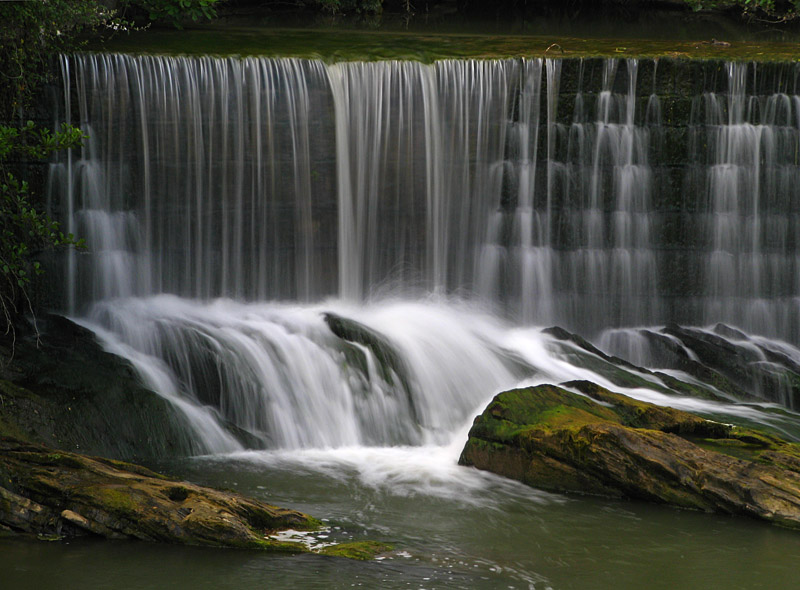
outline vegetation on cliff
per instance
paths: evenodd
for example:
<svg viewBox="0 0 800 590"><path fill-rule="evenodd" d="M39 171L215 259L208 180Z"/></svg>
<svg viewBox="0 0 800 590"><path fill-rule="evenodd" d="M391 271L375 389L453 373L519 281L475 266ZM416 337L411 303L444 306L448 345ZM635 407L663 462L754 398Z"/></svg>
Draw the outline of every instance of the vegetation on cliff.
<svg viewBox="0 0 800 590"><path fill-rule="evenodd" d="M19 179L13 163L21 161L41 161L54 151L78 147L84 137L79 129L65 124L60 131L52 132L46 128L36 127L32 120L19 127L0 125L0 330L13 335L14 325L21 314L34 311L29 294L33 277L44 272L36 256L42 251L66 246L83 247L83 243L70 234L65 235L58 224L44 210L43 205L31 191L27 180Z"/></svg>
<svg viewBox="0 0 800 590"><path fill-rule="evenodd" d="M537 14L563 14L569 16L581 16L588 15L599 16L610 15L624 19L638 13L665 9L724 13L736 18L767 21L773 24L796 19L800 8L800 0L572 0L565 2L558 0L529 0L522 2L511 0L490 3L480 0L459 0L449 2L445 0L296 0L288 3L281 0L258 0L258 6L268 10L285 11L314 10L330 14L351 14L376 15L385 12L403 12L410 18L417 14L427 14L440 6L450 4L460 13L496 14L502 11L507 16L526 14L533 16ZM255 0L229 0L233 6L254 5Z"/></svg>
<svg viewBox="0 0 800 590"><path fill-rule="evenodd" d="M50 0L46 2L0 2L0 93L0 332L13 333L15 324L21 315L33 311L29 294L32 276L44 272L36 256L44 249L80 245L73 236L63 234L57 223L47 215L41 195L32 186L43 182L31 182L31 171L54 152L79 147L85 137L79 129L68 125L54 131L27 120L26 112L35 110L37 97L52 75L54 57L60 53L73 51L81 46L86 36L100 31L111 32L130 27L136 22L166 21L178 27L187 19L212 18L217 0L124 0L112 3L101 0Z"/></svg>
<svg viewBox="0 0 800 590"><path fill-rule="evenodd" d="M693 10L734 10L746 18L761 19L769 19L772 23L786 22L797 19L800 12L800 0L684 0Z"/></svg>

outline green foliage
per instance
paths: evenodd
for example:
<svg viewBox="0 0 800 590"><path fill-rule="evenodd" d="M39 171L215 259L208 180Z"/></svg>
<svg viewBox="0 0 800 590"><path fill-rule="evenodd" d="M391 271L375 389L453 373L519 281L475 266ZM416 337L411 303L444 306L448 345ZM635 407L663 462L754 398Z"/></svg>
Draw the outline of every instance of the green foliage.
<svg viewBox="0 0 800 590"><path fill-rule="evenodd" d="M756 17L767 17L777 21L787 21L795 19L800 15L800 0L684 0L688 5L695 10L739 9L745 16Z"/></svg>
<svg viewBox="0 0 800 590"><path fill-rule="evenodd" d="M86 139L81 130L66 124L62 125L61 131L53 132L45 128L37 128L32 120L19 128L6 126L0 126L0 170L3 170L3 162L14 156L37 160L42 159L57 151L81 146L82 139Z"/></svg>
<svg viewBox="0 0 800 590"><path fill-rule="evenodd" d="M96 0L49 0L45 2L0 2L0 103L0 118L7 120L22 107L27 106L42 84L47 80L51 57L57 53L74 49L77 38L107 23L111 25L113 13Z"/></svg>
<svg viewBox="0 0 800 590"><path fill-rule="evenodd" d="M24 302L30 308L28 293L32 278L43 273L42 265L35 258L38 253L51 248L70 246L83 247L83 242L63 233L58 224L45 213L33 205L28 183L17 178L10 169L9 162L21 159L29 160L42 160L55 151L77 147L85 137L79 129L66 125L56 132L37 127L29 120L25 125L19 128L0 125L0 309L2 316L0 323L6 333L12 332L14 319L24 308Z"/></svg>
<svg viewBox="0 0 800 590"><path fill-rule="evenodd" d="M185 19L196 21L216 16L215 8L222 0L118 0L33 0L29 1L0 1L0 95L0 121L7 120L21 108L28 106L43 83L47 81L52 58L59 53L77 50L89 35L127 30L133 25L125 16L129 9L142 11L150 18L144 22L161 21L180 27Z"/></svg>
<svg viewBox="0 0 800 590"><path fill-rule="evenodd" d="M84 137L79 129L66 125L54 132L38 127L30 121L23 125L0 125L0 312L0 330L13 334L15 317L26 309L32 310L28 292L33 277L43 272L40 262L34 259L39 252L56 247L83 245L71 235L63 235L57 222L51 219L36 202L28 183L17 171L25 169L25 164L45 159L53 152L79 146ZM78 49L88 35L127 29L131 24L109 6L112 0L33 0L27 1L0 2L0 123L13 120L33 104L38 93L49 78L55 56ZM138 8L147 12L150 20L164 20L178 27L185 18L196 20L214 17L217 0L120 0L112 3L118 9Z"/></svg>
<svg viewBox="0 0 800 590"><path fill-rule="evenodd" d="M311 0L307 3L314 8L332 14L380 14L383 9L383 0Z"/></svg>
<svg viewBox="0 0 800 590"><path fill-rule="evenodd" d="M182 29L182 24L187 18L195 22L206 19L213 19L216 15L215 6L219 4L219 0L133 0L129 3L134 6L139 6L148 12L149 20L156 22L165 22Z"/></svg>

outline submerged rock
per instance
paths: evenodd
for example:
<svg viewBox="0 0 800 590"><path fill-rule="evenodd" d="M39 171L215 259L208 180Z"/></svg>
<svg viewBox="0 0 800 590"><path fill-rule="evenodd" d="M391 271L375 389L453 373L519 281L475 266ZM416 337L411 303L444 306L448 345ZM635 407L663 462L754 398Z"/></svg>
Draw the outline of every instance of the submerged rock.
<svg viewBox="0 0 800 590"><path fill-rule="evenodd" d="M372 541L356 541L358 542L343 543L323 548L320 553L324 555L347 558L362 561L372 560L379 555L392 550L393 546L387 543Z"/></svg>
<svg viewBox="0 0 800 590"><path fill-rule="evenodd" d="M720 323L712 331L680 327L673 324L666 327L660 332L676 339L695 355L698 361L694 363L684 357L683 351L673 351L678 360L675 366L701 379L707 379L707 372L712 371L728 380L730 390L743 389L761 399L778 403L790 408L800 407L800 365L782 350L779 342L771 343L772 348L761 339L755 338Z"/></svg>
<svg viewBox="0 0 800 590"><path fill-rule="evenodd" d="M619 330L617 336L639 345L646 359L643 364L681 372L689 378L676 379L673 375L652 371L665 385L678 392L698 397L746 401L766 401L780 404L788 408L800 407L800 363L796 361L800 353L794 346L778 341L751 336L723 324L717 324L713 329L684 327L672 323L661 329L641 329ZM609 377L616 385L627 385ZM619 364L617 357L605 357Z"/></svg>
<svg viewBox="0 0 800 590"><path fill-rule="evenodd" d="M775 436L704 419L689 413L634 400L588 382L569 382L562 386L544 385L499 393L473 424L459 463L494 472L545 490L582 493L647 500L687 508L753 516L792 528L800 528L800 444L787 442Z"/></svg>
<svg viewBox="0 0 800 590"><path fill-rule="evenodd" d="M307 550L302 544L279 541L269 538L275 532L286 529L307 530L318 528L320 522L300 512L279 508L233 493L167 479L140 466L63 451L58 451L8 438L0 438L0 528L47 537L94 535L112 539L134 539L193 545L266 549L271 551L302 552Z"/></svg>

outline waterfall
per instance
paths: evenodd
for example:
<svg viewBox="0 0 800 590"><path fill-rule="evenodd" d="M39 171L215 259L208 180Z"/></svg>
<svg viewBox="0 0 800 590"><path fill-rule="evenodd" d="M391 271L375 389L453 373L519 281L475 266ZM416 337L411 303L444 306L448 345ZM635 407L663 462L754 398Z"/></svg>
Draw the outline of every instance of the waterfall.
<svg viewBox="0 0 800 590"><path fill-rule="evenodd" d="M474 414L489 393L514 384L526 371L503 346L504 332L492 317L463 313L449 306L402 302L364 309L333 302L323 305L244 304L222 299L210 305L168 296L111 301L95 305L85 323L99 332L112 349L129 357L144 375L153 374L155 366L162 381L157 388L168 400L187 400L191 406L209 407L212 415L188 417L205 432L218 423L235 428L235 434L247 433L246 441L252 445L286 449L398 444L442 444ZM336 321L386 343L384 348L336 337L325 317L334 312ZM230 439L202 435L211 451L231 450Z"/></svg>
<svg viewBox="0 0 800 590"><path fill-rule="evenodd" d="M556 324L600 340L640 362L653 361L646 335L625 328L676 321L686 324L726 323L795 344L800 341L800 222L800 97L793 85L798 67L706 63L689 65L689 83L676 63L631 59L577 60L535 59L336 63L302 59L174 57L86 54L61 58L67 118L90 135L82 150L53 165L52 207L68 228L89 243L88 253L68 253L64 307L98 332L109 348L129 357L147 382L189 416L208 452L249 446L279 448L446 444L493 393L527 379L603 378L565 366L555 343L531 327Z"/></svg>
<svg viewBox="0 0 800 590"><path fill-rule="evenodd" d="M756 75L756 70L744 64L727 64L728 92L724 96L710 91L697 98L697 106L693 115L693 132L699 135L695 149L704 144L708 146L705 154L696 153L697 160L705 163L704 170L700 171L702 195L708 199L707 230L711 242L703 264L707 296L704 302L704 318L707 322L736 320L737 324L746 329L767 334L795 338L797 334L798 286L797 216L800 193L800 165L799 96L778 92L762 96L747 93L748 77Z"/></svg>
<svg viewBox="0 0 800 590"><path fill-rule="evenodd" d="M67 287L72 309L111 297L171 293L194 298L313 300L334 294L357 302L381 293L443 293L478 299L523 322L556 322L578 328L645 322L657 313L656 271L651 237L649 135L637 98L637 61L606 61L600 93L578 91L571 123L557 120L561 63L539 60L342 63L332 65L296 59L181 58L86 55L63 58L66 83L74 83L83 127L90 136L68 189L76 195L64 204L69 223L92 244L93 253L70 266ZM625 90L617 93L614 81L625 78Z"/></svg>
<svg viewBox="0 0 800 590"><path fill-rule="evenodd" d="M308 299L331 290L335 282L326 254L337 237L323 234L337 216L333 189L324 185L334 176L325 138L334 136L332 126L317 116L330 105L325 72L321 63L296 60L145 58L98 55L65 59L69 67L79 68L75 81L80 107L80 125L90 136L74 174L76 199L68 214L75 231L92 241L92 257L69 274L67 286L71 298L79 302L166 292L201 298L223 295L247 299L279 298Z"/></svg>

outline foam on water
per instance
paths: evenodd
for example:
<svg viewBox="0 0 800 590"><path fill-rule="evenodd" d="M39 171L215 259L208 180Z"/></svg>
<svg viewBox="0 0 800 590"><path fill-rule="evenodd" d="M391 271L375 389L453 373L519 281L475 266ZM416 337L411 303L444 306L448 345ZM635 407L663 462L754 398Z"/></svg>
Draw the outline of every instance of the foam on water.
<svg viewBox="0 0 800 590"><path fill-rule="evenodd" d="M458 466L457 459L463 440L461 445L405 447L346 447L334 449L312 449L292 451L248 451L205 457L203 461L238 461L258 467L321 475L345 483L354 480L361 486L386 494L405 497L424 496L443 499L471 506L491 508L497 504L499 498L518 498L538 504L565 502L563 497L539 491L489 473Z"/></svg>
<svg viewBox="0 0 800 590"><path fill-rule="evenodd" d="M651 387L621 387L602 372L586 367L603 359L570 342L558 340L536 328L517 328L473 306L451 301L386 301L363 305L333 300L318 304L240 303L225 299L206 303L169 296L111 301L97 304L85 324L97 331L108 349L131 360L147 384L174 404L194 435L198 453L231 453L247 447L281 452L266 456L275 461L291 457L299 464L315 463L322 469L328 460L358 471L364 481L436 488L439 484L420 473L440 473L435 477L450 481L457 472L455 464L471 423L497 392L520 386L587 380L634 398L716 417L735 417L779 427L789 413L768 414L759 406L706 400L673 393L656 375L630 367L623 369ZM324 317L332 313L390 347L391 353L364 342L349 342L336 337ZM595 359L583 367L579 354Z"/></svg>

